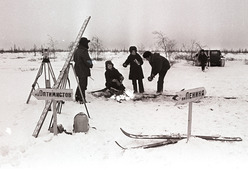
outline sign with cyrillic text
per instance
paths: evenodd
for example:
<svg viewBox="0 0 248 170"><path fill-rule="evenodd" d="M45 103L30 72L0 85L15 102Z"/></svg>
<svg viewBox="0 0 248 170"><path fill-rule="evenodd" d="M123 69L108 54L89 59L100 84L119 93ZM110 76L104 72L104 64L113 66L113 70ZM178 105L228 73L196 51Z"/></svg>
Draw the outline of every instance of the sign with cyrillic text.
<svg viewBox="0 0 248 170"><path fill-rule="evenodd" d="M176 94L177 96L177 103L175 104L184 104L186 103L198 101L203 98L206 94L206 89L204 87L200 87L198 88L192 89L181 91Z"/></svg>
<svg viewBox="0 0 248 170"><path fill-rule="evenodd" d="M73 99L73 90L71 89L51 89L43 88L39 88L33 92L32 95L39 100L57 100L72 101Z"/></svg>

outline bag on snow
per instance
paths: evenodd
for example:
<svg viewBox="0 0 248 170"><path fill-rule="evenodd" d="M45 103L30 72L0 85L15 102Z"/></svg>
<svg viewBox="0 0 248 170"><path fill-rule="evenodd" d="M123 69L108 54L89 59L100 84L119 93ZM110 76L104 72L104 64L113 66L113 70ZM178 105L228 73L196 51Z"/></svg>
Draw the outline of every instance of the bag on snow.
<svg viewBox="0 0 248 170"><path fill-rule="evenodd" d="M75 133L82 132L86 132L84 133L88 132L89 128L89 121L87 115L82 112L78 113L77 116L76 114L74 118L73 131Z"/></svg>

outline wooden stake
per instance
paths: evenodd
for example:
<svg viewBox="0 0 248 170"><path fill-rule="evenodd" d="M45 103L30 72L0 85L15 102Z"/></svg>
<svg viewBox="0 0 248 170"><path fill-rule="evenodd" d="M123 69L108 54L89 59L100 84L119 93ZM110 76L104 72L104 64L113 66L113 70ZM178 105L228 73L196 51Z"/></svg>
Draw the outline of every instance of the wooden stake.
<svg viewBox="0 0 248 170"><path fill-rule="evenodd" d="M53 129L54 135L57 135L58 134L57 127L57 117L56 104L56 100L51 101L53 102L53 119L54 117L53 125Z"/></svg>
<svg viewBox="0 0 248 170"><path fill-rule="evenodd" d="M189 102L188 118L188 129L187 138L187 142L188 142L191 135L191 131L192 121L192 102Z"/></svg>

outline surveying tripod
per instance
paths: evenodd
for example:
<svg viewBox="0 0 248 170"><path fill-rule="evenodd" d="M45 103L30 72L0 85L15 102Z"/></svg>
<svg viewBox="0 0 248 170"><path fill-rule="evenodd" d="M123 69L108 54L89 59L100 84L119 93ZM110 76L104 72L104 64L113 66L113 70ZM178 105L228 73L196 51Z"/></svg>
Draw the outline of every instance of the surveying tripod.
<svg viewBox="0 0 248 170"><path fill-rule="evenodd" d="M32 83L32 87L30 93L26 102L28 104L33 91L35 90L35 87L40 76L41 76L44 70L45 83L45 87L47 88L51 88L51 81L50 83L51 76L55 85L56 81L55 75L52 68L49 57L48 58L48 53L44 53L43 59L37 74L33 84Z"/></svg>
<svg viewBox="0 0 248 170"><path fill-rule="evenodd" d="M69 68L71 63L72 58L77 46L78 46L79 41L82 36L87 25L91 17L89 16L84 22L79 32L75 42L72 49L68 55L68 56L63 67L62 68L58 77L53 87L51 88L56 89L62 88L67 84L65 83L68 77ZM51 105L53 102L53 100L48 100L48 101L45 106L40 117L38 122L33 133L34 138L35 137L38 137L38 135L40 131L46 117L49 109ZM90 116L88 110L86 106L86 104L84 101L84 105L89 118L90 118ZM56 126L56 123L55 124Z"/></svg>

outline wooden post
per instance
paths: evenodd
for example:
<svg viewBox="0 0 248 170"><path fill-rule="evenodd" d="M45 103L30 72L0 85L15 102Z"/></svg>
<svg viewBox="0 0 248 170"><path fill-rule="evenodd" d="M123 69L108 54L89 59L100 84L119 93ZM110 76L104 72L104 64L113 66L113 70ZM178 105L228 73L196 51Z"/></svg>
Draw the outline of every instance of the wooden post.
<svg viewBox="0 0 248 170"><path fill-rule="evenodd" d="M200 87L198 88L186 90L181 90L180 92L176 93L175 100L177 100L177 101L176 105L181 104L189 103L188 116L188 126L187 137L187 141L188 143L190 136L191 138L192 117L192 102L198 101L203 98L206 94L206 91L204 87Z"/></svg>
<svg viewBox="0 0 248 170"><path fill-rule="evenodd" d="M192 102L189 102L188 118L188 129L187 138L187 142L188 142L191 135L192 120Z"/></svg>
<svg viewBox="0 0 248 170"><path fill-rule="evenodd" d="M53 119L54 117L53 125L53 129L54 135L57 135L58 134L57 127L57 117L56 104L56 100L52 100L53 104Z"/></svg>

